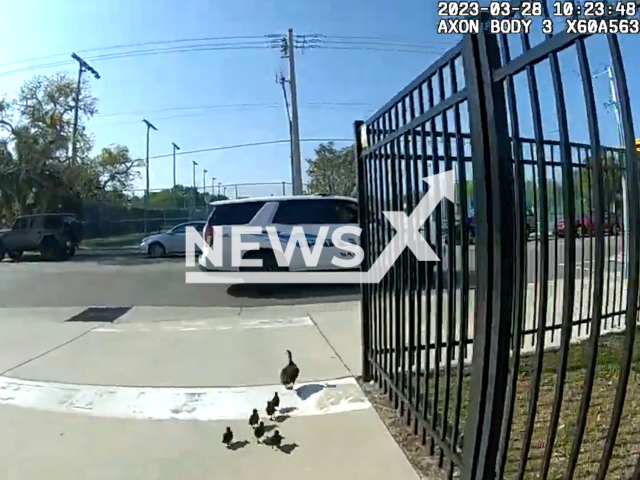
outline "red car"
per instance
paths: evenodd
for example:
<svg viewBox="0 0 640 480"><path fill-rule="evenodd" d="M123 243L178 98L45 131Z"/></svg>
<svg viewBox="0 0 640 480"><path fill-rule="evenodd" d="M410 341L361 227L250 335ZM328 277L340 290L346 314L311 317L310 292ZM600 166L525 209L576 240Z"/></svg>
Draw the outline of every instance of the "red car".
<svg viewBox="0 0 640 480"><path fill-rule="evenodd" d="M577 217L575 221L576 233L577 236L589 236L596 233L596 223L595 214L588 215L590 216ZM621 230L621 219L619 214L613 213L605 213L604 223L605 233L612 235L618 235ZM555 231L556 235L563 238L565 234L565 223L564 219L559 219Z"/></svg>

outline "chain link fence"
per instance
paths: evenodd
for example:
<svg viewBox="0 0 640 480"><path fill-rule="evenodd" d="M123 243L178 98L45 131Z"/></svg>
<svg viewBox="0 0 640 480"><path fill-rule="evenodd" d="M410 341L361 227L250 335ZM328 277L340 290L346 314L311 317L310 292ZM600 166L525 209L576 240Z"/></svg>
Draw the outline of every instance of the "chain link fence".
<svg viewBox="0 0 640 480"><path fill-rule="evenodd" d="M88 248L113 248L132 247L138 244L143 237L167 230L180 223L206 219L210 211L210 203L215 200L278 196L292 196L292 184L288 182L271 182L263 183L221 184L204 187L196 187L178 186L172 189L150 189L147 208L145 208L145 189L138 189L127 192L119 198L108 201L85 201L78 215L83 224L84 240L83 245Z"/></svg>

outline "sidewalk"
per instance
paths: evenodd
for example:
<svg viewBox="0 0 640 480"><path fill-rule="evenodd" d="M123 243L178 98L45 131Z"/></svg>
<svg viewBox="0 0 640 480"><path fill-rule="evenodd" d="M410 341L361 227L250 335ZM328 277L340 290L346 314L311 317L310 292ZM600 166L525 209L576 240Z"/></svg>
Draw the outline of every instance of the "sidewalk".
<svg viewBox="0 0 640 480"><path fill-rule="evenodd" d="M112 323L67 322L83 308L51 309L0 309L0 418L8 432L0 442L0 458L6 479L65 479L71 477L90 479L233 479L298 478L302 473L306 479L414 479L418 477L352 377L360 372L360 334L359 301L325 305L236 309L134 307ZM247 422L252 407L262 411L275 390L281 393L281 407L290 411L274 424L285 437L281 451L254 443ZM285 365L285 349L290 349L301 370L300 382L295 391L285 391L279 384L279 370ZM227 450L221 443L222 432L229 425L235 433L236 451Z"/></svg>

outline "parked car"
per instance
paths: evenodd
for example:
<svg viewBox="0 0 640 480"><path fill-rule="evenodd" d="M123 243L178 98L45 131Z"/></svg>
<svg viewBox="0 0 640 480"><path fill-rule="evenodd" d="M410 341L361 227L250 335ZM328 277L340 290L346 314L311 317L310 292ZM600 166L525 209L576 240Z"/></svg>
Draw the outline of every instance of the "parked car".
<svg viewBox="0 0 640 480"><path fill-rule="evenodd" d="M60 260L72 257L75 253L82 239L82 230L80 222L76 221L74 214L60 213L50 213L19 216L15 219L11 228L0 231L0 259L7 255L14 260L19 260L25 251L39 251L43 258L50 260Z"/></svg>
<svg viewBox="0 0 640 480"><path fill-rule="evenodd" d="M336 247L331 240L332 233L336 228L344 226L358 226L358 206L355 198L334 196L306 195L305 196L256 198L218 201L212 203L213 209L203 230L203 237L209 245L213 245L214 226L222 226L222 266L215 266L201 254L199 261L200 270L239 271L238 266L232 266L231 257L231 242L230 231L232 226L274 226L280 238L286 241L290 237L293 227L299 226L303 227L308 244L312 249L321 226L328 226L329 230L317 266L307 266L298 246L294 252L288 269L292 271L317 270L334 270L342 268L330 263L333 257L353 258L354 254ZM274 255L266 229L263 228L263 233L254 235L243 235L243 242L258 242L261 249L248 251L243 254L243 259L262 259L263 270L276 270L280 268ZM356 235L344 234L343 240L356 244L360 244L360 238Z"/></svg>
<svg viewBox="0 0 640 480"><path fill-rule="evenodd" d="M595 214L593 213L590 215L580 216L576 218L575 222L576 232L576 236L589 236L596 233L596 223ZM621 219L620 214L605 212L604 219L604 224L605 234L615 235L619 235L621 230ZM555 232L558 237L564 237L565 233L565 220L563 219L559 220L555 229Z"/></svg>
<svg viewBox="0 0 640 480"><path fill-rule="evenodd" d="M144 238L139 246L140 252L151 257L158 258L176 254L185 254L186 227L190 226L200 231L205 227L205 221L192 221L179 224L165 232L157 234Z"/></svg>

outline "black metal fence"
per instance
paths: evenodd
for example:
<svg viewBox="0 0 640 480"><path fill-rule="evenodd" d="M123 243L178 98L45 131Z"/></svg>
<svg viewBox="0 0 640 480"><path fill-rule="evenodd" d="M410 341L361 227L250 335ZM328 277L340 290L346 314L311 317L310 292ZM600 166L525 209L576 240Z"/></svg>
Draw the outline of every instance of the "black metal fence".
<svg viewBox="0 0 640 480"><path fill-rule="evenodd" d="M603 146L587 49L588 36L560 33L532 46L527 35L511 37L483 34L466 37L392 99L367 122L356 122L356 148L365 261L362 268L367 271L394 235L394 228L384 220L383 211L404 211L409 215L429 188L422 178L455 170L455 202L443 199L420 231L442 261L435 263L419 262L407 248L379 284L363 285L363 378L376 380L449 476L460 475L465 479L522 478L640 478L640 348L634 344L637 326L640 236L637 156L629 95L618 37L605 37L617 94L623 145ZM568 95L581 95L582 117L588 142L576 143L566 109ZM560 67L561 54L577 61L580 92L566 92L567 70ZM551 78L542 91L538 84L543 67ZM514 39L520 43L522 54L512 57ZM553 117L556 136L549 133L548 116ZM526 122L532 131L531 139L522 133Z"/></svg>

